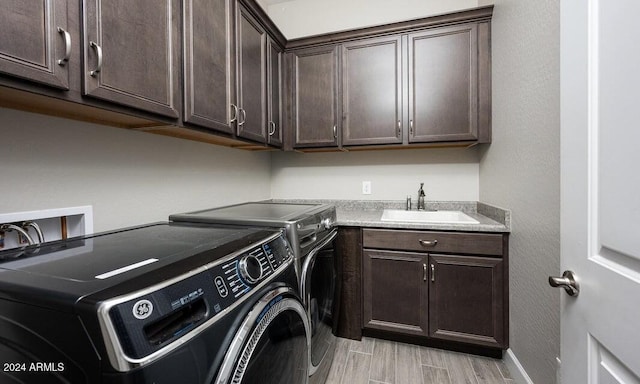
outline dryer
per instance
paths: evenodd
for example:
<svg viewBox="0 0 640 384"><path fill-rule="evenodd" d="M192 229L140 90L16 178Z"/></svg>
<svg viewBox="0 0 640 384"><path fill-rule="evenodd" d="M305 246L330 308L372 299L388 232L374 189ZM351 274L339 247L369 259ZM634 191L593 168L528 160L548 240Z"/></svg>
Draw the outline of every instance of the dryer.
<svg viewBox="0 0 640 384"><path fill-rule="evenodd" d="M6 366L0 374L0 382L43 383L199 383L279 383L302 384L307 383L310 336L310 324L299 294L292 249L282 231L197 224L157 223L149 225L0 252L0 359Z"/></svg>

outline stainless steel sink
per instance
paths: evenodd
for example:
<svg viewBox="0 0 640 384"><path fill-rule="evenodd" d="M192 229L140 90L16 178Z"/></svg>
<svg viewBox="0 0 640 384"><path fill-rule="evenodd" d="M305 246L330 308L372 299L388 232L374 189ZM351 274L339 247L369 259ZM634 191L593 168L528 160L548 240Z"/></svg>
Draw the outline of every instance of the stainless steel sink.
<svg viewBox="0 0 640 384"><path fill-rule="evenodd" d="M433 223L456 224L479 224L479 222L468 215L460 211L413 211L399 210L385 209L381 218L382 221L408 222L421 223Z"/></svg>

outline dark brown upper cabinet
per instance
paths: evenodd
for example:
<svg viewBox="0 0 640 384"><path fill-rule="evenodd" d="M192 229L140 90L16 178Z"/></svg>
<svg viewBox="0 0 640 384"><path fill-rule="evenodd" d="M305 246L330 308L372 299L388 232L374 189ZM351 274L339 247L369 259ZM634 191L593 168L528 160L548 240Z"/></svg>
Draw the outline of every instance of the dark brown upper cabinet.
<svg viewBox="0 0 640 384"><path fill-rule="evenodd" d="M184 121L190 124L231 134L234 130L235 76L235 51L233 21L234 0L185 0L183 9L184 15Z"/></svg>
<svg viewBox="0 0 640 384"><path fill-rule="evenodd" d="M476 23L436 29L429 31L409 34L408 60L409 64L409 143L456 141L474 141L478 139L478 44Z"/></svg>
<svg viewBox="0 0 640 384"><path fill-rule="evenodd" d="M267 133L266 110L266 68L267 64L266 57L266 49L267 33L260 23L238 2L237 15L237 105L238 110L237 123L237 136L263 143L266 142Z"/></svg>
<svg viewBox="0 0 640 384"><path fill-rule="evenodd" d="M379 145L392 145L396 147L408 147L442 143L461 145L491 142L491 74L490 25L492 6L463 12L404 22L295 40L288 44L287 50L293 53L295 62L287 66L293 78L293 94L291 101L294 148L343 146L352 148ZM335 119L340 141L332 140L324 127L331 124L334 113L338 113L339 119ZM338 73L332 73L330 65L336 61L340 63ZM335 94L331 81L337 81L341 85Z"/></svg>
<svg viewBox="0 0 640 384"><path fill-rule="evenodd" d="M135 1L123 0L102 1L98 0L85 0L83 10L84 40L84 94L93 97L169 117L175 118L179 117L181 72L180 67L181 33L181 5L179 0L139 0Z"/></svg>
<svg viewBox="0 0 640 384"><path fill-rule="evenodd" d="M491 142L491 6L425 18L287 41L255 0L109 0L81 0L5 0L0 17L0 61L0 105L171 136L248 149L259 149L268 146L310 151L367 148L403 148L448 145L468 145Z"/></svg>
<svg viewBox="0 0 640 384"><path fill-rule="evenodd" d="M283 78L282 74L283 50L271 37L267 37L267 57L268 55L267 70L267 86L268 90L267 97L267 116L268 124L267 129L268 143L277 147L282 147L283 143L283 135L282 131L283 121L282 101L283 95Z"/></svg>
<svg viewBox="0 0 640 384"><path fill-rule="evenodd" d="M0 14L0 42L0 72L64 90L69 90L69 62L72 48L78 46L77 36L71 36L67 26L67 0L8 0L2 2L2 10Z"/></svg>
<svg viewBox="0 0 640 384"><path fill-rule="evenodd" d="M403 104L402 61L402 45L400 36L392 36L345 43L342 47L342 93L343 109L342 144L346 146L351 145L378 144L395 144L402 143L403 138L402 134L404 125L402 109Z"/></svg>
<svg viewBox="0 0 640 384"><path fill-rule="evenodd" d="M327 147L338 146L338 139L341 129L341 117L339 105L338 85L339 81L338 72L338 46L333 45L316 48L309 48L291 51L289 61L290 65L289 69L292 86L291 104L293 140L293 147L297 148L312 147Z"/></svg>

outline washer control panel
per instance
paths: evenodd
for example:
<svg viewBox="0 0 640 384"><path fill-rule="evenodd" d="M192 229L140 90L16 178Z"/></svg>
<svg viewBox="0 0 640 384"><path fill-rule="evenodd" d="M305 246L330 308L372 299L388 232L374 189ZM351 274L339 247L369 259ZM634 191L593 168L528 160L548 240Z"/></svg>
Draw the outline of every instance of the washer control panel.
<svg viewBox="0 0 640 384"><path fill-rule="evenodd" d="M271 237L263 242L214 261L196 270L175 279L171 283L148 288L137 294L128 295L125 301L114 299L115 303L109 307L106 321L110 322L116 337L111 343L120 347L122 353L130 359L140 359L168 346L173 342L222 314L226 309L241 301L254 289L270 281L293 261L293 252L284 235L280 233Z"/></svg>

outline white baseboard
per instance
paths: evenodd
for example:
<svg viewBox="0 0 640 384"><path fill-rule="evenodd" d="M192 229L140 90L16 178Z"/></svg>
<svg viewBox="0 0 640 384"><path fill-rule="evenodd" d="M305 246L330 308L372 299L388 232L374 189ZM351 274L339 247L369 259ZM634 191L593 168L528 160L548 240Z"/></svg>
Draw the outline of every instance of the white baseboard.
<svg viewBox="0 0 640 384"><path fill-rule="evenodd" d="M503 357L503 361L507 367L515 383L520 384L534 384L533 382L524 369L515 355L511 349L508 349Z"/></svg>

